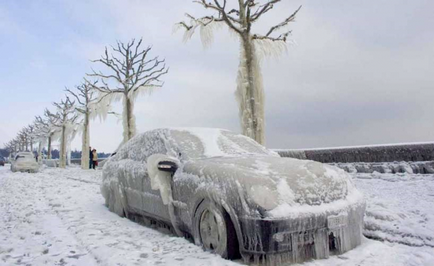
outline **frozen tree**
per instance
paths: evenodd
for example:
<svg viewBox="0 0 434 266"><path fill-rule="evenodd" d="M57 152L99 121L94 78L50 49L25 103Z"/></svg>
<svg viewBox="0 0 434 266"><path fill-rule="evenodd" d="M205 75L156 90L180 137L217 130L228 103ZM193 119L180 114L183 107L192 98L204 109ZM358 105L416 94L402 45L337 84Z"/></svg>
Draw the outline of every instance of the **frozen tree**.
<svg viewBox="0 0 434 266"><path fill-rule="evenodd" d="M157 56L148 60L148 54L152 48L141 49L142 38L137 44L134 39L132 41L125 44L121 42L117 42L117 47L112 47L112 53L108 53L107 47L103 56L99 59L93 61L101 64L108 69L106 73L93 71L89 76L97 77L101 79L102 85L91 85L99 92L98 101L103 106L108 106L111 101L123 100L123 112L122 116L123 124L123 142L126 142L136 134L136 126L134 114L134 102L139 93L144 92L152 92L153 88L162 87L164 83L159 79L164 75L168 73L164 60L159 60Z"/></svg>
<svg viewBox="0 0 434 266"><path fill-rule="evenodd" d="M82 144L82 148L81 165L82 169L89 169L89 157L90 135L90 120L91 114L94 108L95 108L92 104L94 103L96 98L94 94L94 88L98 82L91 83L87 81L80 85L81 86L76 86L76 93L68 89L66 90L75 97L78 103L76 107L76 111L83 117Z"/></svg>
<svg viewBox="0 0 434 266"><path fill-rule="evenodd" d="M285 30L290 22L294 21L296 15L301 7L287 17L280 23L271 27L265 34L258 34L252 33L252 25L260 20L262 16L272 10L275 4L281 2L281 0L269 0L262 4L258 1L252 0L238 0L238 2L233 1L233 6L229 6L226 0L215 0L206 2L205 0L192 1L196 3L216 14L197 18L189 14L185 15L190 19L190 23L180 22L175 26L185 29L184 41L188 40L194 33L197 28L200 28L202 42L205 46L209 45L212 40L212 30L219 25L226 25L232 33L238 36L241 44L241 51L237 82L236 98L239 105L239 115L243 134L252 138L261 144L265 144L264 94L259 60L260 56L273 55L278 55L281 51L286 49L286 42L291 31Z"/></svg>
<svg viewBox="0 0 434 266"><path fill-rule="evenodd" d="M11 142L14 152L14 154L18 153L20 150L20 143L18 139L19 138L16 138L11 141L12 143Z"/></svg>
<svg viewBox="0 0 434 266"><path fill-rule="evenodd" d="M38 152L38 157L42 159L42 147L48 143L48 151L47 158L51 160L51 143L55 130L54 126L50 118L52 119L52 116L49 116L49 111L45 109L45 119L40 116L36 116L34 124L35 128L35 136L39 143Z"/></svg>
<svg viewBox="0 0 434 266"><path fill-rule="evenodd" d="M56 115L56 114L51 112L47 109L45 109L44 114L45 119L43 120L47 123L48 131L47 140L48 144L47 151L47 159L51 159L52 157L51 158L52 143L54 135L59 129L56 125L59 124L59 119L61 118Z"/></svg>
<svg viewBox="0 0 434 266"><path fill-rule="evenodd" d="M33 152L34 132L34 125L28 125L25 129L27 133L28 137L28 141L30 146L30 151Z"/></svg>
<svg viewBox="0 0 434 266"><path fill-rule="evenodd" d="M18 138L20 145L20 151L28 151L29 138L28 133L26 128L23 128L18 134Z"/></svg>
<svg viewBox="0 0 434 266"><path fill-rule="evenodd" d="M19 150L19 145L17 140L15 139L14 139L5 144L5 148L8 150L9 154L9 158L12 158Z"/></svg>
<svg viewBox="0 0 434 266"><path fill-rule="evenodd" d="M38 153L38 161L41 162L42 156L42 148L46 141L48 133L46 130L48 128L47 124L48 125L45 121L44 122L40 116L36 116L35 119L34 124L35 130L34 134L35 142L36 140L39 144L38 145L37 155Z"/></svg>
<svg viewBox="0 0 434 266"><path fill-rule="evenodd" d="M61 129L60 146L60 158L59 165L62 169L66 167L66 152L68 139L69 135L73 130L74 124L78 117L75 112L75 102L70 100L68 96L66 96L66 99L58 103L53 103L57 108L57 113L55 114L49 113L53 120L55 126Z"/></svg>

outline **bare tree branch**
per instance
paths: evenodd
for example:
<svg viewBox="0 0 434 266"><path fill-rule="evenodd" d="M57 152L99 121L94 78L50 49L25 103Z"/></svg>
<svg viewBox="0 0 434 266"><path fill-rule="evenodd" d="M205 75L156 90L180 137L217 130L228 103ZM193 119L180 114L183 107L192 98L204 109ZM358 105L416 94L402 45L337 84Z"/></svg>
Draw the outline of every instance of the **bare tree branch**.
<svg viewBox="0 0 434 266"><path fill-rule="evenodd" d="M260 17L264 14L271 10L273 7L273 5L281 1L282 0L272 0L259 7L253 15L252 14L251 21L252 23L256 21Z"/></svg>
<svg viewBox="0 0 434 266"><path fill-rule="evenodd" d="M268 37L274 32L274 31L286 26L287 25L291 22L295 20L296 14L298 13L302 6L300 6L297 10L282 22L270 28L270 29L265 36Z"/></svg>

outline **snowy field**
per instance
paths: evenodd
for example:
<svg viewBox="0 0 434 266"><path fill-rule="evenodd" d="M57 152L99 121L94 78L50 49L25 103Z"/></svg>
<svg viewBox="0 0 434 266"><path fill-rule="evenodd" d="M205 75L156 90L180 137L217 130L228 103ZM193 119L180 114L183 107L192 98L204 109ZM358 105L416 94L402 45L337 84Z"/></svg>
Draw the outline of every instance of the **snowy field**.
<svg viewBox="0 0 434 266"><path fill-rule="evenodd" d="M109 212L100 193L101 171L83 170L77 168L61 169L45 169L36 174L20 173L12 173L8 166L0 168L0 265L189 265L240 265L241 262L227 261L208 253L186 240L142 226ZM357 174L353 176L357 187L365 194L367 201L367 211L365 219L365 234L373 239L365 238L361 246L340 256L333 256L328 259L308 262L302 265L434 265L434 175L393 174L377 174Z"/></svg>

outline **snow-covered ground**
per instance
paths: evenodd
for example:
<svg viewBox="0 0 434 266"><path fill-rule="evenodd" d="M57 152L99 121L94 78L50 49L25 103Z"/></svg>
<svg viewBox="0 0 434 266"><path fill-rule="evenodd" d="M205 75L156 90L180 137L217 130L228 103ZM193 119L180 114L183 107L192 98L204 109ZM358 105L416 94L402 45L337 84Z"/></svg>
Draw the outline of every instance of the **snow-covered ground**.
<svg viewBox="0 0 434 266"><path fill-rule="evenodd" d="M208 253L186 240L145 227L118 216L108 211L104 204L104 200L100 193L101 171L83 170L78 168L60 169L45 169L36 174L10 172L9 167L0 167L0 265L190 265L238 265L242 262L227 261ZM367 209L365 234L384 241L364 239L361 246L340 256L333 256L326 260L311 261L302 265L434 265L434 175L390 174L374 174L354 174L354 180L358 188L365 193L368 205Z"/></svg>

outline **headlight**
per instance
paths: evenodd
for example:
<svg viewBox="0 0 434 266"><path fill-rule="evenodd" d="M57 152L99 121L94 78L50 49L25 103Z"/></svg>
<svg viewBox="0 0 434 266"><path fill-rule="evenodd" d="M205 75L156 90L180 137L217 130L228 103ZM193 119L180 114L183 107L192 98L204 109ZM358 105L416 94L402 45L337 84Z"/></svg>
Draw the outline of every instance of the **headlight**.
<svg viewBox="0 0 434 266"><path fill-rule="evenodd" d="M250 197L253 202L257 204L261 207L267 210L271 210L275 208L279 205L278 199L278 195L277 191L271 189L267 186L261 185L254 185L247 189L249 197Z"/></svg>

